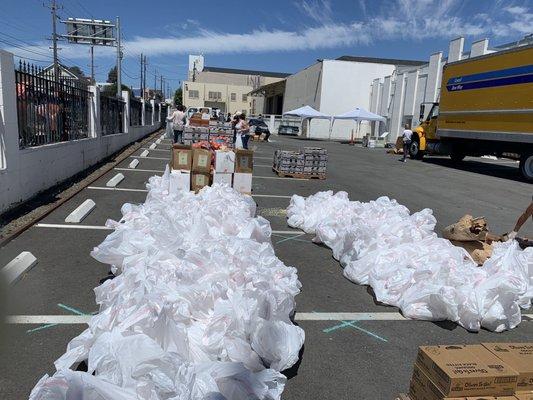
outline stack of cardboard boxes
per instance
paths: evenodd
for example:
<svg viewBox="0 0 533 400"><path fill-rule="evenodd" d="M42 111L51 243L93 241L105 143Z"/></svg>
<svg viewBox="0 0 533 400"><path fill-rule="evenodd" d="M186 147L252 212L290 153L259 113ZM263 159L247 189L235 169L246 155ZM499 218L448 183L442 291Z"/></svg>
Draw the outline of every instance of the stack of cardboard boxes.
<svg viewBox="0 0 533 400"><path fill-rule="evenodd" d="M211 141L222 144L227 147L233 148L233 133L231 128L222 126L215 126L211 127L205 126L185 126L183 133L183 143L186 145L190 145L202 141Z"/></svg>
<svg viewBox="0 0 533 400"><path fill-rule="evenodd" d="M485 400L494 399L533 400L533 343L487 343L476 345L422 346L418 352L409 389L409 395L400 395L399 399L422 400Z"/></svg>
<svg viewBox="0 0 533 400"><path fill-rule="evenodd" d="M277 172L279 176L287 176L307 178L325 178L327 167L327 150L320 148L310 147L306 147L302 150L296 151L276 150L274 154L273 166L273 170Z"/></svg>
<svg viewBox="0 0 533 400"><path fill-rule="evenodd" d="M205 186L215 183L225 183L234 188L238 191L245 194L251 194L252 188L253 156L253 151L245 150L217 150L213 152L209 150L197 148L192 148L190 146L175 144L172 149L171 168L171 183L172 187L184 190L192 190L197 192Z"/></svg>

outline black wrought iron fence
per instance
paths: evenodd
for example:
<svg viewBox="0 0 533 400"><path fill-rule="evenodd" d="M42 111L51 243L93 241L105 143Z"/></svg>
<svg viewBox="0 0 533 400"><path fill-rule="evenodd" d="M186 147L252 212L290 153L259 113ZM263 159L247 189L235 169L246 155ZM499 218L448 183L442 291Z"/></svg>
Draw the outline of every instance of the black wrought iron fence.
<svg viewBox="0 0 533 400"><path fill-rule="evenodd" d="M138 126L142 125L142 102L139 100L132 97L130 99L130 125L133 126Z"/></svg>
<svg viewBox="0 0 533 400"><path fill-rule="evenodd" d="M166 119L168 110L168 105L164 103L161 103L161 114L160 112L161 118L161 124L163 127L166 123Z"/></svg>
<svg viewBox="0 0 533 400"><path fill-rule="evenodd" d="M16 84L17 112L19 131L19 147L23 148L80 139L88 137L89 127L89 111L91 95L84 82L73 80L60 80L56 82L49 70L40 68L25 62L19 62L19 67L15 70Z"/></svg>
<svg viewBox="0 0 533 400"><path fill-rule="evenodd" d="M154 113L154 124L158 124L160 121L159 104L155 104L153 111Z"/></svg>
<svg viewBox="0 0 533 400"><path fill-rule="evenodd" d="M124 132L123 126L124 116L124 101L118 98L101 95L100 98L100 110L101 132L102 135L109 135Z"/></svg>
<svg viewBox="0 0 533 400"><path fill-rule="evenodd" d="M145 105L145 125L152 125L152 118L153 108L151 104L151 103L146 102Z"/></svg>

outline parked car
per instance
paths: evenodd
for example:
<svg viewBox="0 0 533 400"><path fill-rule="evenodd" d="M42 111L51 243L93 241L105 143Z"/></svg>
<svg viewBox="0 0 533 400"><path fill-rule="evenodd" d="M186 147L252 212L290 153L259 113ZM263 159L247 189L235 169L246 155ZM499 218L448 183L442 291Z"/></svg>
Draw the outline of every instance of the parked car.
<svg viewBox="0 0 533 400"><path fill-rule="evenodd" d="M251 127L255 127L255 133L258 134L263 134L263 133L268 135L270 134L269 129L267 125L263 120L259 119L251 119L247 122L250 126Z"/></svg>
<svg viewBox="0 0 533 400"><path fill-rule="evenodd" d="M295 122L287 121L281 121L281 123L278 129L278 134L281 135L298 135L299 133L299 127Z"/></svg>

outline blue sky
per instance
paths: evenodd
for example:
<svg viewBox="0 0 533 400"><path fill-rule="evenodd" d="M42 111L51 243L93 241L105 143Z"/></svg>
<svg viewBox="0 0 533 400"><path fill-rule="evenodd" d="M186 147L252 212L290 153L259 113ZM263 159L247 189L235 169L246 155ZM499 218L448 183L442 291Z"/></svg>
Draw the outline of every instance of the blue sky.
<svg viewBox="0 0 533 400"><path fill-rule="evenodd" d="M72 17L112 19L117 15L121 17L125 45L124 80L127 85L139 86L139 53L144 52L148 57L149 82L153 85L153 77L155 73L164 75L174 89L186 77L188 54L205 54L206 65L213 66L288 72L295 72L313 63L318 58L333 58L343 55L352 55L427 60L429 55L440 50L447 50L449 40L460 35L466 36L466 50L472 41L488 37L492 46L519 39L533 31L533 0L312 0L226 1L116 0L57 0L62 7L59 13L62 18ZM1 0L0 5L0 47L21 55L47 63L51 55L48 40L51 23L50 11L43 6L43 0ZM77 65L89 73L89 49L85 46L61 43L60 57L66 65ZM114 49L96 48L97 80L103 81L114 62ZM64 33L64 26L59 23L59 32Z"/></svg>

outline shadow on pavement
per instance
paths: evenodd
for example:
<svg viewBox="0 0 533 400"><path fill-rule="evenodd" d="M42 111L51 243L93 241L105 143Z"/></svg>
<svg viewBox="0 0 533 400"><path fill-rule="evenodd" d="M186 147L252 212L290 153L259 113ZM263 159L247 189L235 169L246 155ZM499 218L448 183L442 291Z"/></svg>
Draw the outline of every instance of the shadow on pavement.
<svg viewBox="0 0 533 400"><path fill-rule="evenodd" d="M518 165L514 166L473 160L467 160L457 163L448 158L432 158L424 158L424 162L448 168L475 173L483 175L512 180L520 182L524 182L519 172Z"/></svg>

